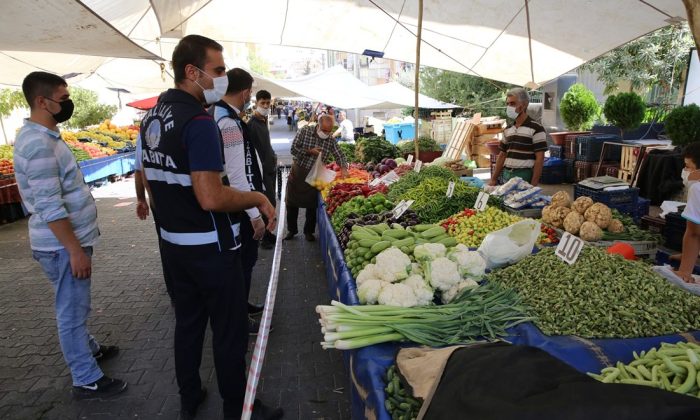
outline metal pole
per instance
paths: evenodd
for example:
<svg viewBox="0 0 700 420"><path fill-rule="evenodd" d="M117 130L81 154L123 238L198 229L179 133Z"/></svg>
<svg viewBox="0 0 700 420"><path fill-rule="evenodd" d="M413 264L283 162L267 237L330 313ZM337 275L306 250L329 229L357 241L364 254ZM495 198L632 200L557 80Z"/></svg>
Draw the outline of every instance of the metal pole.
<svg viewBox="0 0 700 420"><path fill-rule="evenodd" d="M416 42L415 78L414 80L415 90L414 119L415 126L414 139L415 158L418 159L419 155L419 145L418 141L419 127L419 84L420 54L422 31L423 9L423 0L418 0L418 24Z"/></svg>

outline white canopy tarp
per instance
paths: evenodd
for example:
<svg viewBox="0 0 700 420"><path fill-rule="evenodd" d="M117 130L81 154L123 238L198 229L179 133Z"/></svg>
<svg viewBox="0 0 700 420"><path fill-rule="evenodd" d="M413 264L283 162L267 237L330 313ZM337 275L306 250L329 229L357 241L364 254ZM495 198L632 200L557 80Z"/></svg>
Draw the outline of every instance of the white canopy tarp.
<svg viewBox="0 0 700 420"><path fill-rule="evenodd" d="M55 0L4 0L3 4L0 28L0 51L48 52L80 55L156 59L158 56L140 46L114 27L102 17L79 1Z"/></svg>
<svg viewBox="0 0 700 420"><path fill-rule="evenodd" d="M423 65L477 75L518 85L525 85L531 82L542 84L620 45L686 16L685 9L681 0L566 0L530 0L526 11L526 1L504 0L467 0L448 2L437 0L424 0L423 45L421 49L421 61ZM177 2L144 0L85 0L86 4L117 27L130 16L139 16L153 12L159 24L155 25L142 22L136 25L140 34L150 41L164 34L178 36L195 33L205 35L218 40L294 46L362 53L366 49L384 52L384 57L409 62L415 62L415 33L417 25L417 2L401 0L278 0L269 0L263 3L221 0L181 0ZM532 42L532 61L528 44L528 23Z"/></svg>
<svg viewBox="0 0 700 420"><path fill-rule="evenodd" d="M67 48L78 49L72 53L112 56L130 56L123 45L124 37L91 28L92 23L100 29L104 23L84 13L83 4L123 34L155 55L170 58L160 47L167 38L197 33L222 41L246 42L304 47L361 53L366 49L384 52L385 58L414 62L417 2L399 0L269 0L264 3L222 0L121 0L117 2L112 0L51 0L47 2L11 0L0 17L3 45L27 51L67 52ZM506 0L466 0L458 1L424 0L422 65L472 74L519 85L542 84L620 45L687 16L681 0L535 0L528 1L529 20L524 1ZM56 57L43 54L31 54L20 57L22 62L0 55L3 72L0 83L17 85L22 81L16 78L28 68L48 70L63 74L66 66ZM89 73L96 70L94 63L75 63L70 72ZM532 41L532 61L528 44L528 22ZM41 26L47 39L36 39ZM15 9L22 12L23 20L12 13ZM39 24L33 24L25 18L29 15ZM7 68L18 65L22 70Z"/></svg>

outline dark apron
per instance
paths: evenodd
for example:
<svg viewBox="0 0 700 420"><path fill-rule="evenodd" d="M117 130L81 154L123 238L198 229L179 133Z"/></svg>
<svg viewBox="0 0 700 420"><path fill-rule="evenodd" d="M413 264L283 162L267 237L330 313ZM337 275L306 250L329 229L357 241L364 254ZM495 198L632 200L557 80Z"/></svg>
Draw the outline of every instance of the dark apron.
<svg viewBox="0 0 700 420"><path fill-rule="evenodd" d="M318 190L312 186L308 184L305 180L310 170L306 170L300 167L298 164L294 163L291 170L288 178L286 196L286 206L293 207L311 209L315 209L318 204Z"/></svg>

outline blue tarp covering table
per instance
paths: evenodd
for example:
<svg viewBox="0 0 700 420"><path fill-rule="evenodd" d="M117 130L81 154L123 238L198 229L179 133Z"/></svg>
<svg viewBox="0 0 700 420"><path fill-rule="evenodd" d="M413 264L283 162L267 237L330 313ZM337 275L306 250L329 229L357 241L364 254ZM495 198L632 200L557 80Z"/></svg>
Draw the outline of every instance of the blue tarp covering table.
<svg viewBox="0 0 700 420"><path fill-rule="evenodd" d="M135 167L135 152L129 152L83 161L78 164L83 175L86 183L92 182L109 177L114 175L119 176L134 171Z"/></svg>
<svg viewBox="0 0 700 420"><path fill-rule="evenodd" d="M629 339L585 339L573 336L545 336L533 323L525 323L512 328L506 340L517 345L527 345L540 348L582 372L596 372L619 361L627 364L633 359L632 352L640 352L658 346L663 342L674 343L680 341L700 341L700 331L677 335ZM384 376L387 368L392 364L396 353L403 345L395 343L388 343L350 351L343 351L346 370L349 374L351 383L352 419L373 418L387 420L391 418L384 407ZM319 199L318 214L319 236L328 284L330 298L348 304L355 305L359 303L353 278L343 259L343 253L326 212L324 202Z"/></svg>

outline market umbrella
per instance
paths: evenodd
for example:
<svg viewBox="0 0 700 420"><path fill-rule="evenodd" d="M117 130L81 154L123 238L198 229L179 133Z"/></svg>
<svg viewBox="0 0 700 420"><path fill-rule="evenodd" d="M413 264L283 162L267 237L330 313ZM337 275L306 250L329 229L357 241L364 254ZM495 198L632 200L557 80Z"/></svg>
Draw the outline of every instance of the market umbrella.
<svg viewBox="0 0 700 420"><path fill-rule="evenodd" d="M127 106L141 110L147 111L154 107L156 104L159 96L155 96L149 98L133 101L126 104Z"/></svg>

